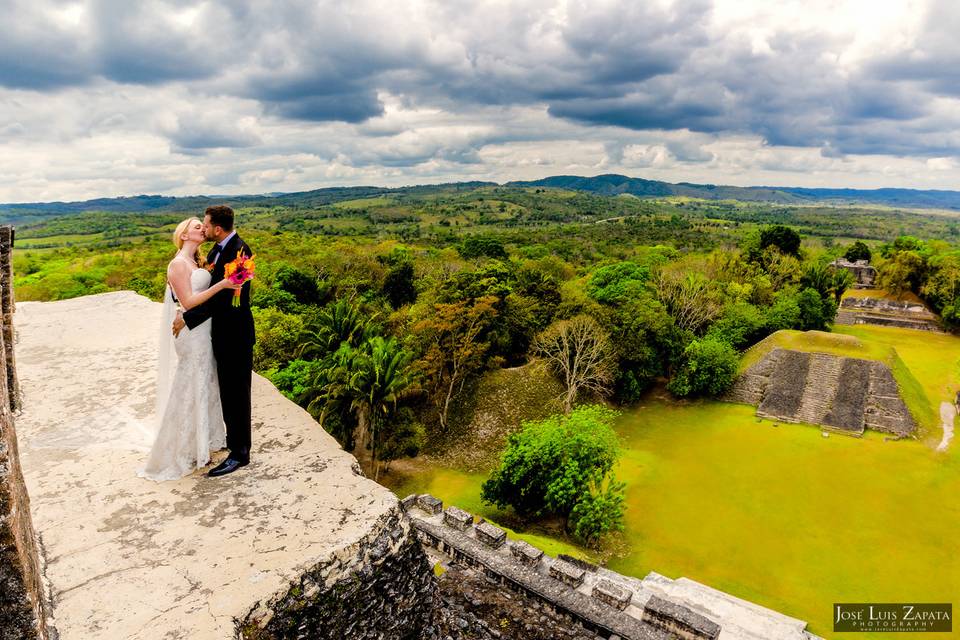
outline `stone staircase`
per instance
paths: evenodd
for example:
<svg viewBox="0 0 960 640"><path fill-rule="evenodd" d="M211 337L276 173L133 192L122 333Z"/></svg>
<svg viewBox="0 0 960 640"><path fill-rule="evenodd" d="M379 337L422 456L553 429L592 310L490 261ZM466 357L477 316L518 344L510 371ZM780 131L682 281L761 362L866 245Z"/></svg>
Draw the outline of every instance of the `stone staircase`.
<svg viewBox="0 0 960 640"><path fill-rule="evenodd" d="M830 410L839 385L841 371L844 359L829 355L818 353L810 354L810 362L798 411L795 415L798 421L814 424L823 424L825 417Z"/></svg>
<svg viewBox="0 0 960 640"><path fill-rule="evenodd" d="M794 422L798 421L796 415L802 403L802 397L810 363L810 353L786 350L780 350L776 365L768 383L762 400L759 404L757 411L758 416Z"/></svg>
<svg viewBox="0 0 960 640"><path fill-rule="evenodd" d="M916 425L900 395L898 386L889 369L877 361L870 369L868 391L864 414L865 426L873 430L904 436L912 433Z"/></svg>
<svg viewBox="0 0 960 640"><path fill-rule="evenodd" d="M762 401L769 381L774 372L784 350L776 348L755 365L751 367L739 377L724 397L725 401L745 404L758 405Z"/></svg>
<svg viewBox="0 0 960 640"><path fill-rule="evenodd" d="M757 405L756 416L787 422L805 422L850 435L861 436L866 428L900 436L908 435L915 430L916 424L900 395L900 390L888 366L882 362L776 348L740 376L723 400Z"/></svg>

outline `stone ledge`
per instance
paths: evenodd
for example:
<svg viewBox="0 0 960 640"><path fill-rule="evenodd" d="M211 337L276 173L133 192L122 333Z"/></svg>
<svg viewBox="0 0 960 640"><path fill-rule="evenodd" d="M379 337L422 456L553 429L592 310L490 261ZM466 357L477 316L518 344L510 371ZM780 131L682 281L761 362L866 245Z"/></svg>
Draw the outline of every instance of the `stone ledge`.
<svg viewBox="0 0 960 640"><path fill-rule="evenodd" d="M253 376L253 449L250 466L218 480L196 473L175 482L155 483L135 476L152 440L152 412L160 306L132 292L118 292L52 303L21 303L15 316L20 336L17 357L25 408L18 423L24 476L31 497L35 528L44 539L48 560L44 566L55 604L53 612L60 639L119 638L213 640L234 637L236 619L255 624L288 621L307 593L316 599L336 587L363 599L390 589L363 589L365 579L375 583L386 557L404 547L389 523L399 514L397 498L385 488L355 473L355 461L305 412L258 375ZM402 637L411 630L387 623L382 637ZM407 593L407 583L396 583L396 593ZM367 625L378 620L367 611Z"/></svg>

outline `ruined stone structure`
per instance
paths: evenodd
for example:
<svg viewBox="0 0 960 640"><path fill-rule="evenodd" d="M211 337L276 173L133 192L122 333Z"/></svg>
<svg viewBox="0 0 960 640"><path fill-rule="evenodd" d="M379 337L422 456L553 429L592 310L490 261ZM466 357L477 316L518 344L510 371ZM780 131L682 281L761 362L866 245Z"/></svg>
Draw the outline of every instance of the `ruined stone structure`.
<svg viewBox="0 0 960 640"><path fill-rule="evenodd" d="M355 460L305 412L259 375L253 381L253 447L251 464L234 474L213 480L198 472L177 481L157 483L136 477L152 441L154 388L161 306L131 292L117 292L48 303L20 302L17 311L17 359L24 406L17 423L21 462L36 533L42 542L40 564L50 614L47 620L61 640L179 640L360 638L419 639L431 619L436 585L431 568L394 494L360 474Z"/></svg>
<svg viewBox="0 0 960 640"><path fill-rule="evenodd" d="M0 640L45 640L48 636L43 608L42 585L37 544L30 511L30 504L19 460L18 443L13 412L18 402L18 384L13 354L14 338L12 318L13 314L13 298L12 275L10 256L14 239L13 228L4 225L0 230L0 300L3 324L0 333L0 408Z"/></svg>
<svg viewBox="0 0 960 640"><path fill-rule="evenodd" d="M843 298L834 323L848 325L865 324L941 332L943 331L936 315L920 303L893 300L884 298L873 298L850 296Z"/></svg>
<svg viewBox="0 0 960 640"><path fill-rule="evenodd" d="M757 416L790 422L806 422L851 435L861 436L865 428L893 434L900 437L912 434L916 425L899 393L899 389L888 366L882 362L775 348L739 377L725 398L729 401L757 405Z"/></svg>
<svg viewBox="0 0 960 640"><path fill-rule="evenodd" d="M568 636L581 636L584 631L599 638L620 638L624 640L664 640L678 638L685 640L813 640L817 637L805 630L806 623L734 597L687 579L671 580L653 572L642 580L621 575L598 566L565 556L551 557L522 541L508 540L504 531L455 507L442 510L442 502L428 495L410 495L401 502L426 548L437 560L471 567L502 587L542 604L568 620Z"/></svg>
<svg viewBox="0 0 960 640"><path fill-rule="evenodd" d="M851 272L855 278L854 283L854 288L873 288L877 274L877 270L866 260L859 260L851 262L841 257L830 263L830 266L845 269Z"/></svg>

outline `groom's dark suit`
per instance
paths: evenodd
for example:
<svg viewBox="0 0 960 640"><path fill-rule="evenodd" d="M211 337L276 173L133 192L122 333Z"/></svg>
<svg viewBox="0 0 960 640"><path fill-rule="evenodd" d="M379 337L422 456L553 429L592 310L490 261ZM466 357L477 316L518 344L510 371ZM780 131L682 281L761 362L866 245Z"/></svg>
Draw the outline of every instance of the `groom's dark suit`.
<svg viewBox="0 0 960 640"><path fill-rule="evenodd" d="M235 292L229 289L217 293L206 302L184 312L183 317L185 324L192 329L208 319L213 319L211 328L213 351L217 364L218 376L223 415L227 433L226 441L232 457L245 462L249 457L251 442L251 384L255 335L253 318L250 308L250 283L246 282L241 290L240 305L234 308L232 302ZM219 245L215 245L207 257L208 265L216 260L212 273L211 286L224 278L224 266L236 258L241 252L248 257L252 256L252 251L236 233L216 256Z"/></svg>

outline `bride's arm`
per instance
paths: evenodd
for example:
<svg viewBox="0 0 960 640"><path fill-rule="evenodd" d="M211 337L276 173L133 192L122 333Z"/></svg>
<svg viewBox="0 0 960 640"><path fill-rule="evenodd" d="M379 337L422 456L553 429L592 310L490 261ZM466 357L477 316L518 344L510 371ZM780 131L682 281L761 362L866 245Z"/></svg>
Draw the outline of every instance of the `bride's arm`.
<svg viewBox="0 0 960 640"><path fill-rule="evenodd" d="M179 303L184 310L188 310L202 304L221 291L228 289L238 289L243 285L237 285L226 279L222 280L203 291L193 293L190 281L192 270L184 261L173 260L168 267L168 279Z"/></svg>

